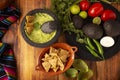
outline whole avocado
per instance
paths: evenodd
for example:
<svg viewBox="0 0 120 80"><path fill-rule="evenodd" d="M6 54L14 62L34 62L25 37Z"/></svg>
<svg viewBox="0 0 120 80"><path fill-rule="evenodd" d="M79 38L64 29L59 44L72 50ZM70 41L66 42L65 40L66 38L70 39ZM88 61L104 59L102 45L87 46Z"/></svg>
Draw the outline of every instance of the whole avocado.
<svg viewBox="0 0 120 80"><path fill-rule="evenodd" d="M1 0L0 3L0 8L1 10L4 9L10 5L13 1L14 0Z"/></svg>
<svg viewBox="0 0 120 80"><path fill-rule="evenodd" d="M91 38L96 39L100 39L103 35L103 28L102 30L101 26L98 25L93 23L89 23L85 25L84 25L82 29L85 35Z"/></svg>
<svg viewBox="0 0 120 80"><path fill-rule="evenodd" d="M109 21L105 21L104 24L104 28L106 35L113 37L120 35L120 22L113 20L107 20Z"/></svg>
<svg viewBox="0 0 120 80"><path fill-rule="evenodd" d="M75 27L75 28L79 29L82 28L83 22L83 20L80 16L76 15L72 17L73 23Z"/></svg>

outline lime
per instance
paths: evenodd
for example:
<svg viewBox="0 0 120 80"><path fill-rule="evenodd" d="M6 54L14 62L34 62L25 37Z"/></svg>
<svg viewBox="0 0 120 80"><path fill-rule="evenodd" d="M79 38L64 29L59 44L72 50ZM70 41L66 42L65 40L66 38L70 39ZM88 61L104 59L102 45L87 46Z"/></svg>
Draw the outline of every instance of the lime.
<svg viewBox="0 0 120 80"><path fill-rule="evenodd" d="M77 76L77 80L81 80L81 79L83 72L79 72Z"/></svg>
<svg viewBox="0 0 120 80"><path fill-rule="evenodd" d="M81 73L82 74L78 76L80 76L80 79L78 80L88 80L93 76L93 72L90 68L87 72Z"/></svg>
<svg viewBox="0 0 120 80"><path fill-rule="evenodd" d="M80 17L84 19L88 18L87 17L87 12L85 11L81 11L79 14Z"/></svg>
<svg viewBox="0 0 120 80"><path fill-rule="evenodd" d="M79 5L74 4L74 6L73 4L70 8L71 13L74 14L78 14L80 12L80 8Z"/></svg>
<svg viewBox="0 0 120 80"><path fill-rule="evenodd" d="M97 25L101 24L101 18L99 17L94 17L93 19L93 23L95 24L99 24Z"/></svg>
<svg viewBox="0 0 120 80"><path fill-rule="evenodd" d="M88 66L83 60L79 59L75 59L73 63L73 67L81 72L87 72L88 70Z"/></svg>
<svg viewBox="0 0 120 80"><path fill-rule="evenodd" d="M68 78L73 78L77 77L78 71L74 68L70 68L65 72L65 76L70 77Z"/></svg>

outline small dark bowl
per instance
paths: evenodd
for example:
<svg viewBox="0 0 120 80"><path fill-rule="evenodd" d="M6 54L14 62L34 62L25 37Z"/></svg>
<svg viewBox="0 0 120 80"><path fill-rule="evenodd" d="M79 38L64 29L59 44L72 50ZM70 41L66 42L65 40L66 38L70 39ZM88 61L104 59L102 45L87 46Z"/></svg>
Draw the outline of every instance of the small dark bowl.
<svg viewBox="0 0 120 80"><path fill-rule="evenodd" d="M44 9L36 9L34 10L33 10L27 13L25 17L24 17L22 21L21 25L20 29L21 27L21 33L25 41L29 44L36 47L46 47L54 43L54 41L55 43L58 38L60 34L61 30L61 29L58 19L50 10ZM28 15L32 15L39 12L42 13L46 13L53 17L56 22L57 20L58 25L56 31L57 29L55 36L49 41L45 43L36 43L29 39L26 34L24 27L25 27L26 17Z"/></svg>

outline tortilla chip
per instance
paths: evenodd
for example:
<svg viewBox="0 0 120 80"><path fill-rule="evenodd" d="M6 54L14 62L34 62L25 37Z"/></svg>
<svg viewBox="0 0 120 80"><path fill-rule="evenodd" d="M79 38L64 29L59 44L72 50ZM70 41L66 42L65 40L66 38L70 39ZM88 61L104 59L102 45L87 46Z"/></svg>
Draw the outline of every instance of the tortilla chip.
<svg viewBox="0 0 120 80"><path fill-rule="evenodd" d="M48 69L52 69L55 73L58 69L63 70L64 70L65 64L66 61L67 63L67 59L69 56L69 52L66 50L59 48L60 49L56 49L52 47L50 47L50 49L49 53L45 53L44 59L43 57L42 59L43 63L42 64L46 71L46 72L50 70Z"/></svg>
<svg viewBox="0 0 120 80"><path fill-rule="evenodd" d="M58 56L59 56L63 63L64 61L64 63L67 62L67 58L70 56L68 51L63 49L60 49Z"/></svg>
<svg viewBox="0 0 120 80"><path fill-rule="evenodd" d="M56 72L58 72L56 71L60 68L58 66L55 68L53 68L53 71Z"/></svg>
<svg viewBox="0 0 120 80"><path fill-rule="evenodd" d="M42 65L46 72L48 72L50 70L51 64L48 62L46 61L42 63Z"/></svg>
<svg viewBox="0 0 120 80"><path fill-rule="evenodd" d="M44 58L42 58L42 61L48 61L50 58L49 54L47 53L46 52Z"/></svg>
<svg viewBox="0 0 120 80"><path fill-rule="evenodd" d="M26 22L30 22L30 23L34 20L35 16L26 16Z"/></svg>
<svg viewBox="0 0 120 80"><path fill-rule="evenodd" d="M52 68L56 68L57 64L57 57L55 57L53 58L48 61L51 65Z"/></svg>
<svg viewBox="0 0 120 80"><path fill-rule="evenodd" d="M60 66L60 70L63 70L64 69L64 65L60 58L58 56L58 60L57 65Z"/></svg>
<svg viewBox="0 0 120 80"><path fill-rule="evenodd" d="M51 56L58 56L57 53L52 53L54 52L48 54Z"/></svg>
<svg viewBox="0 0 120 80"><path fill-rule="evenodd" d="M49 54L47 53L45 53L45 58L49 58Z"/></svg>
<svg viewBox="0 0 120 80"><path fill-rule="evenodd" d="M30 23L29 22L25 23L25 26L28 27L33 27L34 25L34 23Z"/></svg>
<svg viewBox="0 0 120 80"><path fill-rule="evenodd" d="M33 27L24 27L26 28L26 32L29 34L31 34L31 33L33 29Z"/></svg>
<svg viewBox="0 0 120 80"><path fill-rule="evenodd" d="M50 47L50 53L57 53L60 52L56 49L52 47Z"/></svg>

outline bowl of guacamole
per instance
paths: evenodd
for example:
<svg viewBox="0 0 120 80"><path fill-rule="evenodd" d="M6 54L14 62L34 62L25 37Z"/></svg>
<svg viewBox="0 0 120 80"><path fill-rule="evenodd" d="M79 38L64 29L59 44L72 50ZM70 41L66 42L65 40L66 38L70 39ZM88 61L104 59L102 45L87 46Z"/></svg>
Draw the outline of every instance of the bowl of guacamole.
<svg viewBox="0 0 120 80"><path fill-rule="evenodd" d="M60 25L58 19L54 14L54 12L53 14L50 10L44 9L37 9L33 10L27 13L25 17L24 17L22 21L21 25L20 29L21 27L21 33L25 41L29 44L36 47L45 47L49 46L55 42L56 42L56 41L58 38L60 34L61 30ZM54 24L55 30L54 28L51 32L47 33L42 30L42 26L44 24L48 22L55 22L55 26ZM47 30L45 29L49 29L50 24L48 25L46 25L44 29L44 26L43 28L45 31L49 31L51 30ZM51 26L53 26L52 24Z"/></svg>

